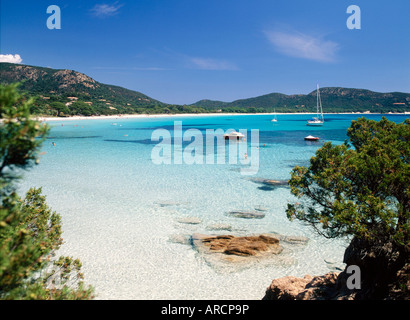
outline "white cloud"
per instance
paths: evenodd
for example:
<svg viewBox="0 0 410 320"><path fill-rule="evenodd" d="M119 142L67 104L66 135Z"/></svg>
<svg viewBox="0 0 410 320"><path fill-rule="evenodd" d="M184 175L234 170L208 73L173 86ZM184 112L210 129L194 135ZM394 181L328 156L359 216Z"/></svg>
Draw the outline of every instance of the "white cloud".
<svg viewBox="0 0 410 320"><path fill-rule="evenodd" d="M339 48L338 44L332 41L327 41L323 39L300 33L289 33L276 31L264 32L268 39L275 47L278 51L286 55L298 58L302 58L312 60L323 62L330 62L335 61L337 52Z"/></svg>
<svg viewBox="0 0 410 320"><path fill-rule="evenodd" d="M118 4L118 2L115 2L115 3L111 5L105 4L97 4L90 10L92 14L98 17L102 18L115 15L118 14L119 10L123 5L122 4Z"/></svg>
<svg viewBox="0 0 410 320"><path fill-rule="evenodd" d="M227 61L223 60L219 60L208 58L190 58L190 62L197 68L205 70L238 70L237 66Z"/></svg>
<svg viewBox="0 0 410 320"><path fill-rule="evenodd" d="M22 62L22 59L19 54L11 55L13 54L0 54L0 62L16 63L18 64Z"/></svg>

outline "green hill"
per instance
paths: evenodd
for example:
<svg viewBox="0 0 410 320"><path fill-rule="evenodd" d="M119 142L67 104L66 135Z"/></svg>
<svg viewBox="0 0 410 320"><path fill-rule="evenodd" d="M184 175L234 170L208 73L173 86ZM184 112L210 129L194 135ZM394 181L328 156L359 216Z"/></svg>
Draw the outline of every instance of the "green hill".
<svg viewBox="0 0 410 320"><path fill-rule="evenodd" d="M22 82L20 88L35 98L35 104L32 110L35 114L67 116L74 115L98 115L142 113L147 114L174 113L234 112L239 113L278 112L316 112L316 89L308 94L302 94L288 95L280 93L272 93L256 97L228 102L216 101L204 99L190 105L173 105L164 103L147 96L139 92L112 85L103 84L79 72L71 70L63 70L9 63L0 63L0 83ZM363 89L332 87L325 87L320 89L324 112L372 112L377 113L400 112L410 111L410 94L401 92L381 93Z"/></svg>
<svg viewBox="0 0 410 320"><path fill-rule="evenodd" d="M162 110L166 104L151 98L141 93L116 86L99 83L93 79L79 72L71 70L63 70L7 63L0 63L0 75L1 83L6 83L21 82L20 89L35 97L36 101L35 106L34 113L54 115L63 115L82 114L86 115L97 114L142 113L156 113Z"/></svg>
<svg viewBox="0 0 410 320"><path fill-rule="evenodd" d="M193 105L207 109L220 109L220 108L229 104L228 102L219 101L213 100L203 99L191 105Z"/></svg>
<svg viewBox="0 0 410 320"><path fill-rule="evenodd" d="M368 111L377 113L400 112L410 111L410 94L401 92L383 93L374 92L369 90L348 88L332 87L326 87L320 89L321 98L324 112L364 112ZM230 102L224 102L205 100L199 101L193 105L205 108L217 108L224 112L272 112L276 109L276 112L316 112L316 89L310 93L306 95L301 94L293 95L287 95L279 93L273 93L247 99L243 99Z"/></svg>

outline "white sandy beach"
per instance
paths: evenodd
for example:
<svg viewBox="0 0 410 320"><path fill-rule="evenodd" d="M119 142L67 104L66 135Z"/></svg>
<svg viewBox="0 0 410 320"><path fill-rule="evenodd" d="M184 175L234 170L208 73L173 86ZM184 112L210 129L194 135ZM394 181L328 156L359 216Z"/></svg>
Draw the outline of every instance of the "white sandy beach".
<svg viewBox="0 0 410 320"><path fill-rule="evenodd" d="M89 116L82 116L60 117L34 117L39 121L68 121L75 120L108 119L118 119L141 118L147 118L170 117L189 117L224 116L228 116L261 115L275 115L275 113L198 113L193 114L129 114L111 115ZM360 113L350 112L351 113L323 113L326 114L355 114L360 115L379 114L381 113L376 113L364 112ZM276 115L312 115L316 113L276 113ZM394 115L403 115L410 114L410 112L403 113L388 113Z"/></svg>

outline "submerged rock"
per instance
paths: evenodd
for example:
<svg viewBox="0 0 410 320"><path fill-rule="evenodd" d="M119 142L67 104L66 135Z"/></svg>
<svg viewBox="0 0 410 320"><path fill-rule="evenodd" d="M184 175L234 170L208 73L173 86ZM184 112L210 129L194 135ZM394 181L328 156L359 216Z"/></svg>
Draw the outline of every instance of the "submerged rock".
<svg viewBox="0 0 410 320"><path fill-rule="evenodd" d="M291 236L293 235L288 236L280 234L275 232L271 232L272 235L277 238L284 244L289 244L293 246L291 247L298 247L307 244L309 240L310 239L304 236Z"/></svg>
<svg viewBox="0 0 410 320"><path fill-rule="evenodd" d="M259 178L249 178L247 179L257 184L261 184L262 185L258 187L259 190L268 191L273 191L277 188L284 188L288 187L288 181L286 180L278 180Z"/></svg>
<svg viewBox="0 0 410 320"><path fill-rule="evenodd" d="M191 236L191 243L194 249L198 251L199 256L205 260L208 264L220 272L236 272L256 265L259 267L268 266L274 264L278 264L282 266L293 264L295 260L291 257L281 255L283 249L278 238L271 234L263 234L246 236L222 235L209 235L196 233Z"/></svg>
<svg viewBox="0 0 410 320"><path fill-rule="evenodd" d="M177 220L179 223L190 224L198 224L202 223L202 220L200 218L194 217L182 217L184 218L180 218Z"/></svg>
<svg viewBox="0 0 410 320"><path fill-rule="evenodd" d="M260 206L258 206L254 208L256 211L268 211L268 209L264 207Z"/></svg>
<svg viewBox="0 0 410 320"><path fill-rule="evenodd" d="M268 235L238 237L231 235L207 236L209 235L194 234L192 238L194 246L201 251L207 251L211 253L222 253L226 255L235 255L244 257L249 256L258 256L275 254L279 254L282 250L282 248L279 244L279 239L273 237Z"/></svg>
<svg viewBox="0 0 410 320"><path fill-rule="evenodd" d="M286 180L277 180L265 179L260 183L266 184L264 185L275 186L283 186L288 185L288 181Z"/></svg>
<svg viewBox="0 0 410 320"><path fill-rule="evenodd" d="M154 203L158 205L161 207L178 206L182 205L186 205L188 203L184 202L167 201L158 201Z"/></svg>
<svg viewBox="0 0 410 320"><path fill-rule="evenodd" d="M171 235L168 240L169 242L181 244L188 245L190 244L190 236L181 234L173 234L175 235Z"/></svg>
<svg viewBox="0 0 410 320"><path fill-rule="evenodd" d="M259 190L266 191L274 191L275 189L275 187L270 186L266 186L265 185L258 187Z"/></svg>
<svg viewBox="0 0 410 320"><path fill-rule="evenodd" d="M232 226L228 224L218 223L210 225L206 228L209 230L219 231L220 230L228 231L232 231Z"/></svg>
<svg viewBox="0 0 410 320"><path fill-rule="evenodd" d="M259 211L231 211L227 213L227 214L234 217L248 219L261 219L265 217L265 214Z"/></svg>
<svg viewBox="0 0 410 320"><path fill-rule="evenodd" d="M281 240L291 244L300 245L305 245L310 240L306 237L300 236L283 236L282 235Z"/></svg>

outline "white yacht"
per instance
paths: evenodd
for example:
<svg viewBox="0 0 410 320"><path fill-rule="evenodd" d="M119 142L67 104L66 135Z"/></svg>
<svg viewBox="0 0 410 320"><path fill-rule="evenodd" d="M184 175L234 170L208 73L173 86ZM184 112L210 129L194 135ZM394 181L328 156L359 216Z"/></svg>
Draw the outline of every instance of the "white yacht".
<svg viewBox="0 0 410 320"><path fill-rule="evenodd" d="M274 118L270 121L275 122L277 122L278 121L276 116L276 112L274 109Z"/></svg>
<svg viewBox="0 0 410 320"><path fill-rule="evenodd" d="M317 116L312 119L307 121L307 125L312 126L322 126L324 123L324 119L323 114L322 105L320 97L319 85L317 83ZM319 111L320 109L320 113L319 115Z"/></svg>

